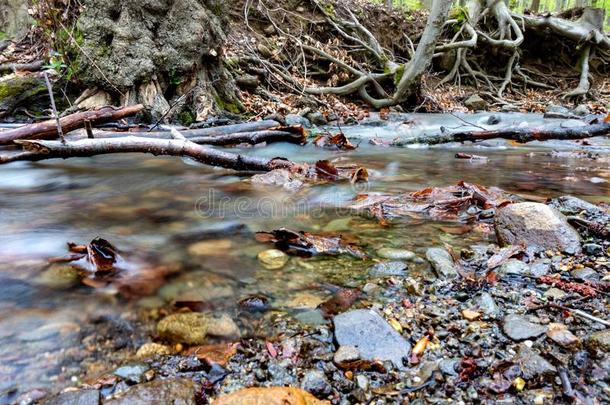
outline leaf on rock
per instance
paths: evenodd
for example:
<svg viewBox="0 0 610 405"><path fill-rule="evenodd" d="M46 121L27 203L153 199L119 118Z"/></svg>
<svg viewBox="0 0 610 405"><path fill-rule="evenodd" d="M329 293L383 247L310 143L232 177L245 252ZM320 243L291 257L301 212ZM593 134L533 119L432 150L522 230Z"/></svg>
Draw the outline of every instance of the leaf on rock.
<svg viewBox="0 0 610 405"><path fill-rule="evenodd" d="M333 297L317 306L321 311L324 318L329 318L340 313L347 311L361 296L361 291L358 289L341 288L336 291Z"/></svg>
<svg viewBox="0 0 610 405"><path fill-rule="evenodd" d="M269 232L257 232L256 237L257 241L265 243L273 243L277 249L281 250L291 255L305 257L309 257L322 254L334 256L342 254L348 254L358 258L367 258L366 254L353 244L354 241L344 235L328 233L314 234L302 231L297 232L286 228L282 228Z"/></svg>
<svg viewBox="0 0 610 405"><path fill-rule="evenodd" d="M247 405L254 404L277 405L330 405L330 402L325 400L319 400L311 394L299 388L289 387L269 387L265 388L244 388L230 394L222 396L213 401L214 405Z"/></svg>
<svg viewBox="0 0 610 405"><path fill-rule="evenodd" d="M191 356L193 355L201 361L206 363L209 365L217 364L223 367L225 367L229 361L237 352L238 343L223 343L219 344L214 344L192 347L181 353L186 356Z"/></svg>
<svg viewBox="0 0 610 405"><path fill-rule="evenodd" d="M511 245L501 249L491 257L487 260L487 269L493 269L501 265L511 258L525 251L525 246L521 244L517 245Z"/></svg>

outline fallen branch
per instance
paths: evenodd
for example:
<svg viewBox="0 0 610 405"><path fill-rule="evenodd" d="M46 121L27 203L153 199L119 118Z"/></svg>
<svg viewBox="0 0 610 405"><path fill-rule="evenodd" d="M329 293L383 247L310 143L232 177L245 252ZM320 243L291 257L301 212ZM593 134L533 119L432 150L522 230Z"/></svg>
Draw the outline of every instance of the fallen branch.
<svg viewBox="0 0 610 405"><path fill-rule="evenodd" d="M29 63L10 63L0 64L0 74L9 73L19 71L28 71L32 72L35 71L39 71L43 67L44 63L43 61L36 61Z"/></svg>
<svg viewBox="0 0 610 405"><path fill-rule="evenodd" d="M140 112L145 108L142 104L119 108L108 106L99 108L99 109L72 114L62 118L58 121L63 132L66 133L85 126L85 121L90 121L92 125L115 121L134 115ZM18 128L2 132L0 132L0 145L9 144L16 140L25 139L55 139L58 135L58 127L55 120L48 120L43 122L28 125Z"/></svg>
<svg viewBox="0 0 610 405"><path fill-rule="evenodd" d="M529 128L508 128L495 130L479 131L469 131L428 135L394 141L392 146L403 146L415 144L426 144L431 145L455 142L462 142L469 141L474 142L498 138L513 140L522 143L533 141L558 140L575 140L599 136L607 136L610 132L610 123L602 123L577 127Z"/></svg>
<svg viewBox="0 0 610 405"><path fill-rule="evenodd" d="M37 161L57 158L88 157L105 154L128 153L145 153L157 155L188 157L204 164L245 171L268 171L280 168L290 169L294 167L295 163L281 158L267 159L247 156L221 151L205 146L199 145L186 139L175 139L163 140L140 137L121 137L123 138L93 139L86 139L63 143L59 141L35 140L15 140L16 143L24 148L24 152L0 157L0 164L18 161Z"/></svg>

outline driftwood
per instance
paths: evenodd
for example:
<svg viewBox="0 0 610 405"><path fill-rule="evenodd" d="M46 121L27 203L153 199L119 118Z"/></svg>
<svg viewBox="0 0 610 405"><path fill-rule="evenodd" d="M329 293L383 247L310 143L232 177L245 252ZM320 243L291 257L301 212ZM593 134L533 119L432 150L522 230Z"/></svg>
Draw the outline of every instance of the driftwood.
<svg viewBox="0 0 610 405"><path fill-rule="evenodd" d="M15 143L23 147L24 151L16 154L0 156L0 164L18 161L37 161L56 158L88 157L105 154L130 153L146 153L156 155L162 155L188 157L207 165L218 166L231 169L245 171L268 171L280 168L291 168L295 166L293 162L280 158L268 159L246 156L217 150L207 146L199 145L186 139L178 139L162 140L128 136L130 137L99 139L86 139L70 142L39 140L16 140Z"/></svg>
<svg viewBox="0 0 610 405"><path fill-rule="evenodd" d="M415 144L426 144L430 145L457 142L462 142L469 141L474 142L498 138L513 140L522 143L533 141L558 140L576 140L599 136L607 136L610 132L610 122L569 128L560 127L546 128L510 128L494 130L478 131L470 131L425 135L408 139L396 140L391 144L395 146L403 146Z"/></svg>
<svg viewBox="0 0 610 405"><path fill-rule="evenodd" d="M300 144L306 143L306 132L302 126L279 126L276 121L275 126L269 129L249 132L239 132L222 134L218 132L214 135L200 135L203 133L209 133L209 131L195 130L184 130L180 132L185 138L198 144L222 146L234 145L244 143L253 145L265 142L269 143L276 142L286 142ZM171 133L167 131L143 132L125 132L103 131L94 131L92 136L96 139L100 139L119 138L132 135L143 138L152 139L172 139ZM73 141L88 138L83 133L70 135L67 139ZM245 125L242 129L249 129Z"/></svg>
<svg viewBox="0 0 610 405"><path fill-rule="evenodd" d="M75 113L61 118L60 122L63 132L66 133L85 126L85 122L89 121L92 125L119 120L136 114L144 110L144 106L140 104L121 108L117 108L108 106L89 111ZM58 135L58 128L55 120L49 120L6 131L0 132L0 145L5 144L9 144L16 140L23 139L55 139Z"/></svg>

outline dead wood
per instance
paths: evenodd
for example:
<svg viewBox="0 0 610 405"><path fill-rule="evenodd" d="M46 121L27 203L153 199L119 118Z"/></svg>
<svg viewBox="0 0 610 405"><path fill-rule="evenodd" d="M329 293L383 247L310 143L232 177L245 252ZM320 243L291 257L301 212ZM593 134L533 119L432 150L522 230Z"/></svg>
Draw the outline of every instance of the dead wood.
<svg viewBox="0 0 610 405"><path fill-rule="evenodd" d="M268 171L280 168L291 168L295 166L293 162L280 158L268 159L246 156L217 150L207 146L199 145L186 139L172 139L164 140L139 137L124 137L120 138L94 139L84 139L76 141L63 143L59 141L39 140L18 140L14 142L23 147L24 152L4 156L0 156L0 164L18 161L37 161L56 158L88 157L105 154L130 153L144 153L158 155L189 157L203 164L244 171Z"/></svg>
<svg viewBox="0 0 610 405"><path fill-rule="evenodd" d="M469 131L428 135L402 140L395 141L392 145L399 146L404 146L414 144L428 144L430 145L454 142L462 142L469 141L474 142L498 138L513 140L522 143L534 141L557 140L576 140L599 136L607 136L610 132L610 123L602 123L577 127L531 128L508 128L496 130L476 131Z"/></svg>
<svg viewBox="0 0 610 405"><path fill-rule="evenodd" d="M19 71L28 71L32 72L41 70L44 64L42 60L29 63L8 63L0 64L0 74L9 73Z"/></svg>
<svg viewBox="0 0 610 405"><path fill-rule="evenodd" d="M59 121L62 131L66 133L85 126L85 122L88 121L94 125L119 120L136 114L140 112L145 108L142 104L119 108L108 106L99 108L99 109L72 114L62 118ZM54 139L58 137L58 127L55 120L49 120L42 122L28 125L18 128L2 132L0 132L0 145L4 145L9 144L16 140L25 139Z"/></svg>

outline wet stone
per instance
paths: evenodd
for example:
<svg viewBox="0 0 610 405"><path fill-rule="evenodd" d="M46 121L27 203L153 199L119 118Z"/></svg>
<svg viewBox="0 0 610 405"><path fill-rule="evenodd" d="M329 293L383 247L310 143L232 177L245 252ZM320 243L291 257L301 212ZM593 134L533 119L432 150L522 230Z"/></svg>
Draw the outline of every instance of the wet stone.
<svg viewBox="0 0 610 405"><path fill-rule="evenodd" d="M143 345L137 350L136 355L137 358L142 359L150 358L159 355L168 355L172 354L172 348L168 346L157 343L151 342Z"/></svg>
<svg viewBox="0 0 610 405"><path fill-rule="evenodd" d="M461 359L457 358L453 359L442 359L438 364L440 370L443 374L451 376L457 376L458 374L457 370L459 365L461 361Z"/></svg>
<svg viewBox="0 0 610 405"><path fill-rule="evenodd" d="M78 269L75 268L70 265L53 265L40 274L35 280L36 283L43 286L58 290L70 288L80 283L80 277Z"/></svg>
<svg viewBox="0 0 610 405"><path fill-rule="evenodd" d="M405 263L398 261L391 261L389 262L384 262L378 263L374 265L369 268L369 274L374 277L398 276L402 276L406 275L407 266Z"/></svg>
<svg viewBox="0 0 610 405"><path fill-rule="evenodd" d="M562 290L555 287L551 287L551 288L547 290L544 294L545 299L546 298L551 298L555 301L560 300L568 296L568 294Z"/></svg>
<svg viewBox="0 0 610 405"><path fill-rule="evenodd" d="M138 405L163 404L196 405L195 397L196 393L196 385L193 381L185 379L175 379L173 380L156 380L146 383L135 385L108 400L104 401L104 405Z"/></svg>
<svg viewBox="0 0 610 405"><path fill-rule="evenodd" d="M157 325L157 332L160 338L173 343L185 343L191 345L200 345L205 343L207 335L228 338L234 338L240 335L239 328L228 315L214 316L202 313L180 313L170 315L161 320Z"/></svg>
<svg viewBox="0 0 610 405"><path fill-rule="evenodd" d="M411 251L403 249L389 248L382 248L377 251L378 255L383 258L393 260L401 260L410 261L416 259L416 254Z"/></svg>
<svg viewBox="0 0 610 405"><path fill-rule="evenodd" d="M547 336L553 341L563 347L568 348L575 347L579 344L579 340L565 325L557 323L551 323L547 332Z"/></svg>
<svg viewBox="0 0 610 405"><path fill-rule="evenodd" d="M439 277L446 278L456 278L458 275L457 271L455 267L453 259L448 251L442 248L438 248L429 248L426 253L426 257L435 271Z"/></svg>
<svg viewBox="0 0 610 405"><path fill-rule="evenodd" d="M587 267L580 269L576 269L571 272L572 277L580 281L599 281L600 277L598 273L592 269Z"/></svg>
<svg viewBox="0 0 610 405"><path fill-rule="evenodd" d="M366 360L390 360L397 368L404 369L403 359L407 357L411 349L411 345L375 311L371 310L353 310L334 317L335 337L340 346L355 346L358 350L362 358Z"/></svg>
<svg viewBox="0 0 610 405"><path fill-rule="evenodd" d="M482 311L485 316L493 318L497 318L500 314L500 310L492 296L488 292L483 292L477 301L477 306L480 311Z"/></svg>
<svg viewBox="0 0 610 405"><path fill-rule="evenodd" d="M271 249L260 252L257 257L260 263L266 268L272 270L281 268L288 262L289 258L285 253L279 250L275 249Z"/></svg>
<svg viewBox="0 0 610 405"><path fill-rule="evenodd" d="M142 363L133 363L135 364L130 364L120 367L112 373L117 376L130 383L139 384L144 382L145 378L144 374L149 370L149 365Z"/></svg>
<svg viewBox="0 0 610 405"><path fill-rule="evenodd" d="M529 380L534 378L547 376L555 374L557 370L554 366L527 345L523 343L519 345L519 350L516 356L513 360L520 368L522 377L526 380Z"/></svg>
<svg viewBox="0 0 610 405"><path fill-rule="evenodd" d="M531 276L538 277L543 276L549 273L551 269L551 259L538 259L533 261L530 265L529 271Z"/></svg>
<svg viewBox="0 0 610 405"><path fill-rule="evenodd" d="M333 360L335 364L340 365L349 363L360 359L360 353L357 347L353 346L345 345L339 347L333 356Z"/></svg>
<svg viewBox="0 0 610 405"><path fill-rule="evenodd" d="M594 350L600 350L606 352L610 352L610 328L605 330L601 331L591 334L587 340L587 346Z"/></svg>
<svg viewBox="0 0 610 405"><path fill-rule="evenodd" d="M308 119L297 114L288 114L285 118L285 122L287 126L296 125L301 125L306 128L310 128L311 127L311 123Z"/></svg>
<svg viewBox="0 0 610 405"><path fill-rule="evenodd" d="M542 325L530 322L522 316L511 314L504 318L503 329L504 333L512 339L518 341L537 337L543 334L547 331L547 327Z"/></svg>
<svg viewBox="0 0 610 405"><path fill-rule="evenodd" d="M311 370L306 372L301 383L301 387L305 390L317 396L324 396L328 395L332 392L332 388L325 375L323 371L317 370Z"/></svg>
<svg viewBox="0 0 610 405"><path fill-rule="evenodd" d="M474 94L464 101L464 106L468 108L469 110L473 111L484 110L487 106L487 102L477 94Z"/></svg>
<svg viewBox="0 0 610 405"><path fill-rule="evenodd" d="M583 244L583 250L587 255L594 256L598 256L602 255L604 251L602 246L598 244L593 243Z"/></svg>
<svg viewBox="0 0 610 405"><path fill-rule="evenodd" d="M100 396L99 391L95 390L80 390L78 391L70 391L62 393L50 399L43 404L47 405L98 405L100 402Z"/></svg>
<svg viewBox="0 0 610 405"><path fill-rule="evenodd" d="M530 272L530 267L526 264L519 260L515 259L510 259L501 265L498 271L498 275L503 276L507 274L525 275Z"/></svg>
<svg viewBox="0 0 610 405"><path fill-rule="evenodd" d="M556 210L544 204L529 202L511 204L497 211L495 219L495 227L499 241L502 246L521 244L538 246L546 249L563 251L570 254L575 254L581 251L580 238L576 230L569 225L565 217Z"/></svg>

